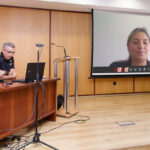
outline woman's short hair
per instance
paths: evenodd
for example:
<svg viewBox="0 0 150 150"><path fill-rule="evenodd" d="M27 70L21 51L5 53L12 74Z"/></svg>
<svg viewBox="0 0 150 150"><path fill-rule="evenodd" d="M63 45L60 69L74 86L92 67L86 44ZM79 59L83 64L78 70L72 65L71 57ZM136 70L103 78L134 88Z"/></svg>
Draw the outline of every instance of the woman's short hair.
<svg viewBox="0 0 150 150"><path fill-rule="evenodd" d="M144 27L140 28L136 28L129 34L127 42L127 44L128 46L133 36L138 32L144 32L146 34L149 39L150 42L150 39L147 29Z"/></svg>

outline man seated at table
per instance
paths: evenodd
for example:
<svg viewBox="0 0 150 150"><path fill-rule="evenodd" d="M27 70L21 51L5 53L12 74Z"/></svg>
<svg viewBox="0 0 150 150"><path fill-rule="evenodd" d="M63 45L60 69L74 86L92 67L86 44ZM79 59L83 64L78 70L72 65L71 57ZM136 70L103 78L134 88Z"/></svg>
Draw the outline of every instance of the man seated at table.
<svg viewBox="0 0 150 150"><path fill-rule="evenodd" d="M2 50L0 54L0 79L3 80L8 79L12 79L16 78L16 73L14 65L14 58L13 56L15 52L15 46L14 44L10 42L7 42L3 44Z"/></svg>

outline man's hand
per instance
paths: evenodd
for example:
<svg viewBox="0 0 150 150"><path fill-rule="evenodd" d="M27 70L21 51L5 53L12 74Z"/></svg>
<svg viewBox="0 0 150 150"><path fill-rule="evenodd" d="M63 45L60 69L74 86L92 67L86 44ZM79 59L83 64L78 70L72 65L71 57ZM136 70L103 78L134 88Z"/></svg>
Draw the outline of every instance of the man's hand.
<svg viewBox="0 0 150 150"><path fill-rule="evenodd" d="M3 77L6 73L6 71L2 70L0 70L0 77Z"/></svg>
<svg viewBox="0 0 150 150"><path fill-rule="evenodd" d="M16 77L16 73L15 69L11 69L9 73L6 72L8 71L0 70L0 79L4 80L7 79L5 80L10 79L15 79ZM7 74L7 75L6 76L6 74Z"/></svg>

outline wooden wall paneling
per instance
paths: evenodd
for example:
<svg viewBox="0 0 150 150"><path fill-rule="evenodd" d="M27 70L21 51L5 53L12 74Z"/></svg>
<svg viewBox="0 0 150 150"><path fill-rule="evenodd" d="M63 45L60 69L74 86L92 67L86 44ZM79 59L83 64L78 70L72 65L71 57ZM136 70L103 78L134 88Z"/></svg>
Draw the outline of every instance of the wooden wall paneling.
<svg viewBox="0 0 150 150"><path fill-rule="evenodd" d="M48 77L49 75L49 19L50 11L46 10L30 9L21 8L5 7L0 7L0 18L1 22L0 29L0 48L4 42L9 41L15 43L16 47L15 60L15 65L17 73L17 77L24 77L25 73L26 67L27 62L36 62L37 60L37 52L36 43L43 43L44 47L41 53L40 57L40 61L46 62L45 71L44 75Z"/></svg>
<svg viewBox="0 0 150 150"><path fill-rule="evenodd" d="M150 92L150 77L138 77L134 79L134 92Z"/></svg>
<svg viewBox="0 0 150 150"><path fill-rule="evenodd" d="M57 44L65 47L67 52L67 55L74 57L79 57L78 70L78 94L80 95L84 95L93 94L94 92L94 87L93 80L89 80L88 77L90 76L91 62L91 52L92 46L91 48L92 40L92 36L91 31L92 33L91 23L92 25L91 18L91 14L87 13L66 12L56 11L52 11L51 14L51 42L53 42ZM57 58L59 58L64 57L64 53L63 48L58 48L52 45L51 48L51 66L52 70L51 75L52 77L54 73L54 66L53 61ZM70 94L73 95L74 93L74 67L72 61L70 64ZM58 69L58 75L61 79L58 83L58 92L62 94L63 88L63 62Z"/></svg>
<svg viewBox="0 0 150 150"><path fill-rule="evenodd" d="M120 93L129 93L133 92L133 78L98 78L100 79L95 79L95 94L105 94Z"/></svg>

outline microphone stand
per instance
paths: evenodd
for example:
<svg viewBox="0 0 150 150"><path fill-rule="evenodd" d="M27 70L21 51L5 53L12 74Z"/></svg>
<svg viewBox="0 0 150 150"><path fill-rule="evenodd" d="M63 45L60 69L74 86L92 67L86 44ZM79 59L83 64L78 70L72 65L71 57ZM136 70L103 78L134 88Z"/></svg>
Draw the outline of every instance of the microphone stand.
<svg viewBox="0 0 150 150"><path fill-rule="evenodd" d="M53 45L57 47L60 47L64 49L64 58L70 57L71 56L67 56L66 50L64 46L61 46L54 43L50 43Z"/></svg>
<svg viewBox="0 0 150 150"><path fill-rule="evenodd" d="M58 150L58 149L52 146L47 144L47 143L41 141L39 137L40 137L40 133L38 133L38 97L39 83L39 48L38 49L37 52L37 67L36 82L36 107L35 122L35 134L32 141L28 143L27 143L24 145L16 149L17 150L19 150L26 147L27 146L33 143L38 143L38 142L52 149L57 150ZM39 46L40 48L42 46ZM38 46L36 45L37 47L39 47Z"/></svg>

